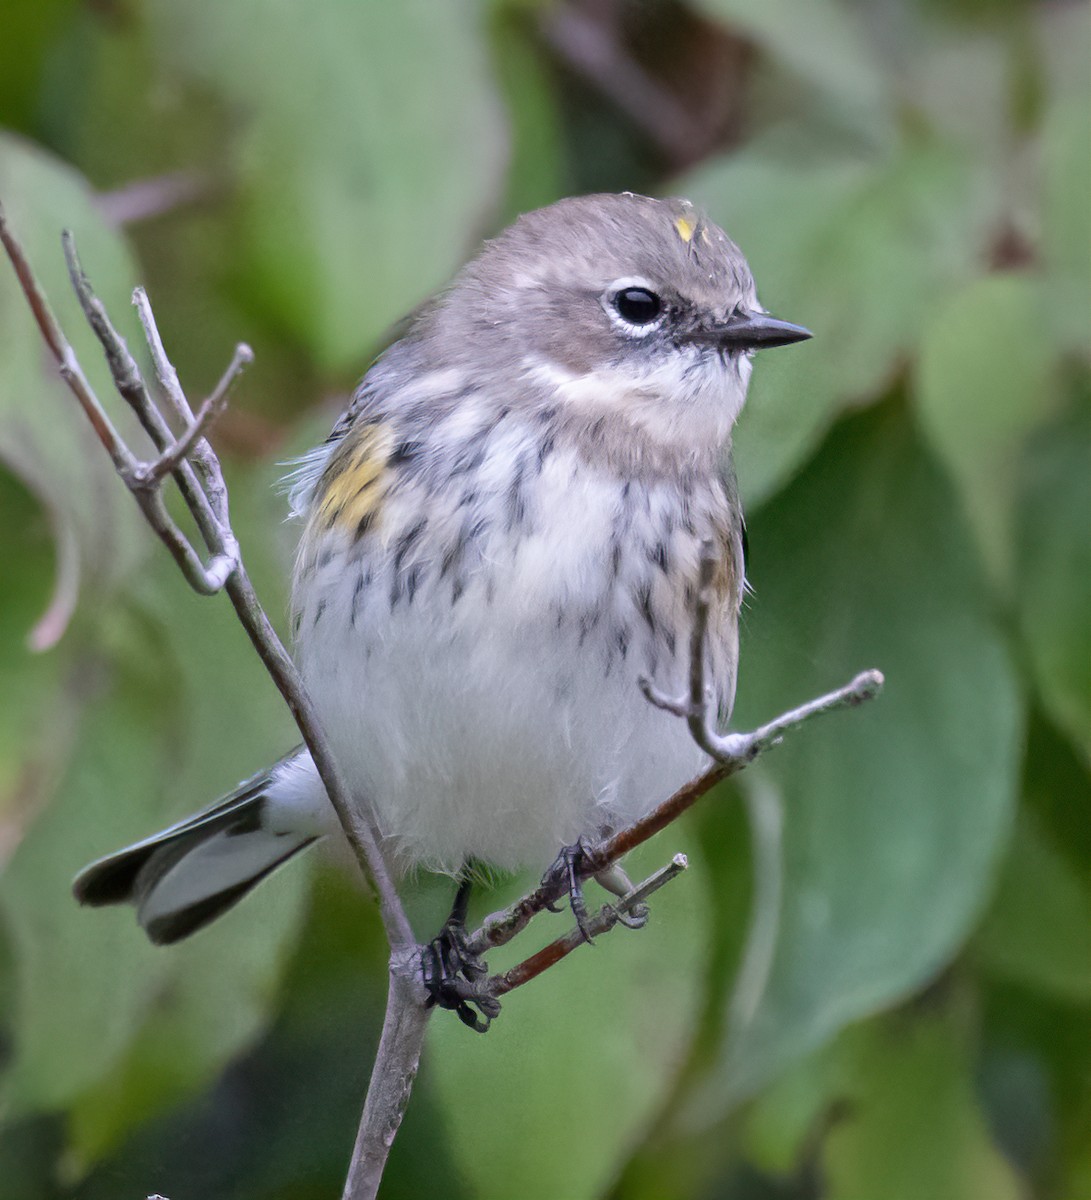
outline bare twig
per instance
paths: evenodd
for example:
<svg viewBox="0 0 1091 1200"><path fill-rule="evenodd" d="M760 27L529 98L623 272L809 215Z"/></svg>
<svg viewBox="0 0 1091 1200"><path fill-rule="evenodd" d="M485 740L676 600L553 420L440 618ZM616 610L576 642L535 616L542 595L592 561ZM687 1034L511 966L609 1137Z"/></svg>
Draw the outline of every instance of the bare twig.
<svg viewBox="0 0 1091 1200"><path fill-rule="evenodd" d="M154 486L178 468L181 462L193 453L196 442L206 435L211 426L224 409L233 384L246 366L253 362L253 352L247 344L240 343L236 348L231 362L213 391L202 404L183 432L171 446L164 450L158 459L147 465L135 481L141 486Z"/></svg>
<svg viewBox="0 0 1091 1200"><path fill-rule="evenodd" d="M684 854L676 854L670 863L658 870L615 902L604 906L587 922L587 934L593 937L606 933L618 924L622 916L640 908L646 899L686 870L689 862ZM584 934L577 928L557 939L521 963L500 975L491 977L486 986L488 993L497 998L529 982L586 942Z"/></svg>
<svg viewBox="0 0 1091 1200"><path fill-rule="evenodd" d="M29 306L60 371L152 528L170 551L192 587L204 595L226 590L243 627L294 716L350 845L376 892L391 952L391 984L386 1026L373 1070L373 1087L362 1119L346 1196L358 1200L374 1196L404 1105L383 1107L394 1080L404 1080L406 1097L418 1060L428 1013L419 976L416 940L380 849L380 838L371 816L354 802L329 748L299 674L263 610L247 574L228 517L227 492L219 462L203 435L226 399L230 386L251 355L241 346L220 383L195 417L170 365L144 293L135 297L164 393L183 430L175 437L148 390L139 368L82 271L70 233L63 237L71 278L86 317L103 348L116 389L129 404L159 453L147 463L131 451L110 421L59 326L24 254L0 210L0 239L12 263ZM166 510L161 487L168 473L176 480L211 557L206 565ZM368 1170L357 1171L358 1159Z"/></svg>
<svg viewBox="0 0 1091 1200"><path fill-rule="evenodd" d="M603 93L646 134L668 160L677 165L696 161L707 147L707 136L680 100L631 57L618 42L615 34L607 26L571 5L550 7L541 23L543 37L567 66Z"/></svg>
<svg viewBox="0 0 1091 1200"><path fill-rule="evenodd" d="M418 972L420 958L414 953L392 958L383 1028L343 1192L343 1200L359 1200L377 1195L388 1155L408 1103L418 1067L426 1026L432 1010L426 1006Z"/></svg>
<svg viewBox="0 0 1091 1200"><path fill-rule="evenodd" d="M113 191L100 194L95 201L99 211L112 226L130 225L161 216L199 203L215 196L219 186L210 175L188 170L183 170L131 182Z"/></svg>

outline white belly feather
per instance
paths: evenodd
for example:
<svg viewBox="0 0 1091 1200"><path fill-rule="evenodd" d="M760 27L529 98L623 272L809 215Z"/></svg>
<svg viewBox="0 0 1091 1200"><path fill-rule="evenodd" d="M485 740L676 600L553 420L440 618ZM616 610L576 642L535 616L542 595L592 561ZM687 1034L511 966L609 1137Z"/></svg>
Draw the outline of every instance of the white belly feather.
<svg viewBox="0 0 1091 1200"><path fill-rule="evenodd" d="M385 502L380 530L355 543L339 530L324 532L314 568L297 579L298 659L341 767L363 802L371 805L396 863L456 872L471 856L507 869L548 863L561 845L635 819L696 773L703 761L683 722L648 705L636 680L649 672L662 689L683 690L690 617L683 603L684 581L695 579L700 531L670 531L667 570L653 562L649 548L663 542L662 495L647 487L636 504L619 483L580 464L575 454L557 452L546 462L526 495L520 530L514 535L495 491L483 497L488 528L456 565L443 571L446 550L463 520L451 498L403 488ZM721 698L729 704L734 684L734 614L718 636ZM427 505L428 524L399 559L399 536L420 520L421 505ZM682 633L667 647L663 627L680 624Z"/></svg>

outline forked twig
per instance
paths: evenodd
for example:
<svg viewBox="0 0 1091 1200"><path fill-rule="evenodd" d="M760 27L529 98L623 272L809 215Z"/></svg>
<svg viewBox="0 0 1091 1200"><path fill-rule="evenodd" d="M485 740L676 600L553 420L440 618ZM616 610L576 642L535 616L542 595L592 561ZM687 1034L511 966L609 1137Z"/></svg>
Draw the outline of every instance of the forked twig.
<svg viewBox="0 0 1091 1200"><path fill-rule="evenodd" d="M384 860L374 819L354 805L300 678L255 594L229 521L227 490L218 459L203 436L225 403L231 386L252 355L247 347L240 346L218 386L194 415L168 359L144 292L135 297L167 405L182 428L176 437L148 389L139 367L83 273L70 232L63 239L70 276L86 318L103 348L115 387L132 409L158 454L146 462L129 448L109 419L54 316L22 248L12 233L0 206L0 236L31 311L64 379L152 529L168 548L192 588L205 596L225 589L255 649L291 710L357 860L374 887L391 951L391 1007L386 1017L402 1030L401 1038L383 1040L373 1068L372 1080L345 1196L360 1200L375 1196L404 1103L396 1109L378 1109L370 1098L388 1095L390 1079L412 1078L419 1057L427 1014L422 986L414 965L417 949L413 932ZM173 476L197 525L209 556L207 564L167 511L161 488Z"/></svg>

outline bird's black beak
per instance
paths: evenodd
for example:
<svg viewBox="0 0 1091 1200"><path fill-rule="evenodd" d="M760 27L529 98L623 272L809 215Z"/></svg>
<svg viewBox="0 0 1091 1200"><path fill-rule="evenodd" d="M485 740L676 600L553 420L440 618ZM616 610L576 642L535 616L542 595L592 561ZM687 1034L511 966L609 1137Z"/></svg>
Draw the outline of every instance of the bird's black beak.
<svg viewBox="0 0 1091 1200"><path fill-rule="evenodd" d="M749 351L787 345L811 338L813 334L804 327L780 320L761 312L735 312L723 322L696 330L686 339L730 351Z"/></svg>

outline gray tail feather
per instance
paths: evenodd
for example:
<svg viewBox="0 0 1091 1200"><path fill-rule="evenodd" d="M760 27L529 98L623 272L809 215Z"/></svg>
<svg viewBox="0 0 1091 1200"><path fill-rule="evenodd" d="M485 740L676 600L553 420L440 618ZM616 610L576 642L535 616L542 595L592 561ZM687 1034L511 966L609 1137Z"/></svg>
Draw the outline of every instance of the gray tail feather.
<svg viewBox="0 0 1091 1200"><path fill-rule="evenodd" d="M150 940L157 944L173 943L200 929L234 905L273 870L317 839L314 835L269 829L264 822L268 792L276 766L263 770L210 807L138 843L91 863L80 872L73 884L73 894L81 904L93 906L134 903L139 920Z"/></svg>

